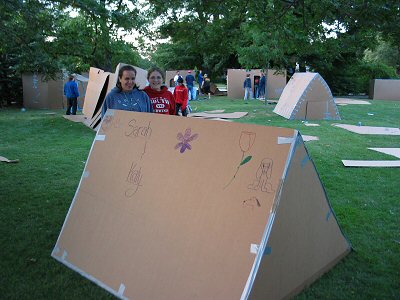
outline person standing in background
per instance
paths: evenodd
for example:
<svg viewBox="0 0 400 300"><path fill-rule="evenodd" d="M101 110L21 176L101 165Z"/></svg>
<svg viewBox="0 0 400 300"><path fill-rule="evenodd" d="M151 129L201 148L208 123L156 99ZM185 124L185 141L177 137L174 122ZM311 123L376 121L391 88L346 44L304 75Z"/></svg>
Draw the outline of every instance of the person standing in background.
<svg viewBox="0 0 400 300"><path fill-rule="evenodd" d="M174 82L176 87L178 84L178 79L183 77L180 75L180 71L176 71L176 75L174 77Z"/></svg>
<svg viewBox="0 0 400 300"><path fill-rule="evenodd" d="M174 96L176 104L176 115L179 115L179 112L180 108L182 112L182 116L186 117L188 113L188 107L187 109L188 103L188 90L185 86L183 82L183 78L179 78L178 80L178 84L175 88L174 92Z"/></svg>
<svg viewBox="0 0 400 300"><path fill-rule="evenodd" d="M266 77L264 72L261 72L261 75L259 87L259 93L258 98L261 100L265 100L265 96L266 82Z"/></svg>
<svg viewBox="0 0 400 300"><path fill-rule="evenodd" d="M156 67L151 67L148 71L147 79L150 84L144 88L144 92L148 95L153 106L153 110L155 113L164 114L175 115L175 111L176 107L175 100L173 95L164 84L165 78L164 72L160 68Z"/></svg>
<svg viewBox="0 0 400 300"><path fill-rule="evenodd" d="M75 77L72 75L69 76L69 80L64 86L64 94L67 98L68 105L66 113L66 115L76 115L77 107L77 101L79 96L80 96L77 83L74 81Z"/></svg>
<svg viewBox="0 0 400 300"><path fill-rule="evenodd" d="M153 113L153 107L147 94L141 90L140 91L135 81L137 72L135 68L129 65L125 65L119 69L118 75L118 79L116 85L106 97L103 105L102 112L102 118L103 118L108 108L112 109L121 110L141 112L149 112Z"/></svg>
<svg viewBox="0 0 400 300"><path fill-rule="evenodd" d="M204 76L204 79L202 85L203 92L207 95L208 95L208 99L210 99L210 93L211 83L210 79L206 73Z"/></svg>
<svg viewBox="0 0 400 300"><path fill-rule="evenodd" d="M199 94L201 95L203 94L202 87L204 78L202 72L202 70L199 70L198 78L199 90Z"/></svg>
<svg viewBox="0 0 400 300"><path fill-rule="evenodd" d="M243 84L243 87L245 91L244 99L246 102L247 104L247 100L250 98L251 99L252 92L251 90L252 86L250 76L250 74L247 74Z"/></svg>
<svg viewBox="0 0 400 300"><path fill-rule="evenodd" d="M188 75L186 75L185 79L187 86L188 90L190 94L189 100L194 100L196 99L196 95L194 93L194 86L195 78L192 74L192 72L190 69L188 72Z"/></svg>

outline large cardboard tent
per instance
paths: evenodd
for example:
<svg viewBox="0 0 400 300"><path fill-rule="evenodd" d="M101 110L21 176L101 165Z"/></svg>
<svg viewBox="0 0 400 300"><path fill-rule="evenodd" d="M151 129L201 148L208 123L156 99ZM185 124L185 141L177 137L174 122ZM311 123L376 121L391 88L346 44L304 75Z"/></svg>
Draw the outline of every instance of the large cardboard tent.
<svg viewBox="0 0 400 300"><path fill-rule="evenodd" d="M67 101L64 95L64 85L68 80L67 74L59 74L59 79L54 79L46 80L43 74L37 73L22 73L23 93L23 104L25 108L42 109L65 109L67 106ZM78 101L78 106L80 109L83 105L83 101L86 92L88 81L87 77L77 74L76 80L80 94Z"/></svg>
<svg viewBox="0 0 400 300"><path fill-rule="evenodd" d="M100 123L102 108L106 95L115 87L117 82L119 69L123 66L128 64L123 63L119 63L116 68L115 73L106 72L102 70L97 68L91 67L89 73L89 81L86 94L84 103L83 112L87 119L87 125L95 130ZM147 71L136 66L133 66L137 72L135 81L138 86L142 89L146 86L147 82Z"/></svg>
<svg viewBox="0 0 400 300"><path fill-rule="evenodd" d="M302 73L296 72L291 78L285 88L274 110L275 113L288 119L307 120L340 120L340 115L329 87L320 74L310 72Z"/></svg>
<svg viewBox="0 0 400 300"><path fill-rule="evenodd" d="M250 70L240 69L228 69L227 74L227 93L228 97L235 98L244 98L244 91L243 84L247 74L250 74L250 78L252 82L253 96L255 92L254 85L254 79L261 76L261 69L254 69ZM286 71L284 70L279 71L271 69L269 69L266 75L266 95L268 99L275 99L279 98L286 85Z"/></svg>
<svg viewBox="0 0 400 300"><path fill-rule="evenodd" d="M317 172L299 133L293 129L270 127L113 110L108 110L95 137L81 180L52 254L54 258L122 299L160 300L165 299L278 299L292 296L329 269L351 250L350 246L340 229Z"/></svg>
<svg viewBox="0 0 400 300"><path fill-rule="evenodd" d="M370 87L369 98L373 99L374 100L396 100L400 101L400 80L398 79L375 79L370 81Z"/></svg>

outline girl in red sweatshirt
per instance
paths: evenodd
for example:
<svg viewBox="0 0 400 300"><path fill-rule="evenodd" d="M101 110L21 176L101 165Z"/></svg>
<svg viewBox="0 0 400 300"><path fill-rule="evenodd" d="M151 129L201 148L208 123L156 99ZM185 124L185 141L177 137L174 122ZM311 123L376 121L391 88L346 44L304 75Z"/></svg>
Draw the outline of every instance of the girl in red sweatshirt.
<svg viewBox="0 0 400 300"><path fill-rule="evenodd" d="M176 103L176 114L177 116L180 108L182 112L182 116L187 116L188 112L187 105L188 107L188 90L183 83L183 78L179 78L178 81L178 86L175 87L174 94L175 99Z"/></svg>
<svg viewBox="0 0 400 300"><path fill-rule="evenodd" d="M149 82L149 86L144 87L144 92L146 92L149 97L151 102L153 106L154 113L164 114L175 115L175 110L176 106L174 97L171 93L166 86L162 85L165 79L164 72L160 69L156 67L152 67L148 72L147 78Z"/></svg>

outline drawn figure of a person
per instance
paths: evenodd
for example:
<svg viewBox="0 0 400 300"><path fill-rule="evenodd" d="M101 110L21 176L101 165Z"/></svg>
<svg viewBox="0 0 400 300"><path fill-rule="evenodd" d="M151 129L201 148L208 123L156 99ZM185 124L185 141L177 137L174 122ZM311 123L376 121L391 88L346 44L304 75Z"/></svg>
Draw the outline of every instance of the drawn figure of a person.
<svg viewBox="0 0 400 300"><path fill-rule="evenodd" d="M273 192L272 185L269 181L270 177L271 179L273 163L272 159L268 158L264 158L261 162L259 167L256 173L256 178L253 184L248 185L248 189L259 190L259 189L263 192Z"/></svg>

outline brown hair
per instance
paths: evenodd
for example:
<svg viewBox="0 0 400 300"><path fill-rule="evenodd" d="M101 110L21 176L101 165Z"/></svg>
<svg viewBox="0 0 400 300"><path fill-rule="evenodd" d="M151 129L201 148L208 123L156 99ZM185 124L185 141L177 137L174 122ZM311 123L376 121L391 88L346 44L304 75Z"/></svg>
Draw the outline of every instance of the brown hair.
<svg viewBox="0 0 400 300"><path fill-rule="evenodd" d="M158 67L154 66L152 67L148 70L147 77L148 81L149 80L150 74L156 71L160 73L162 77L164 83L165 79L165 75L163 70Z"/></svg>

